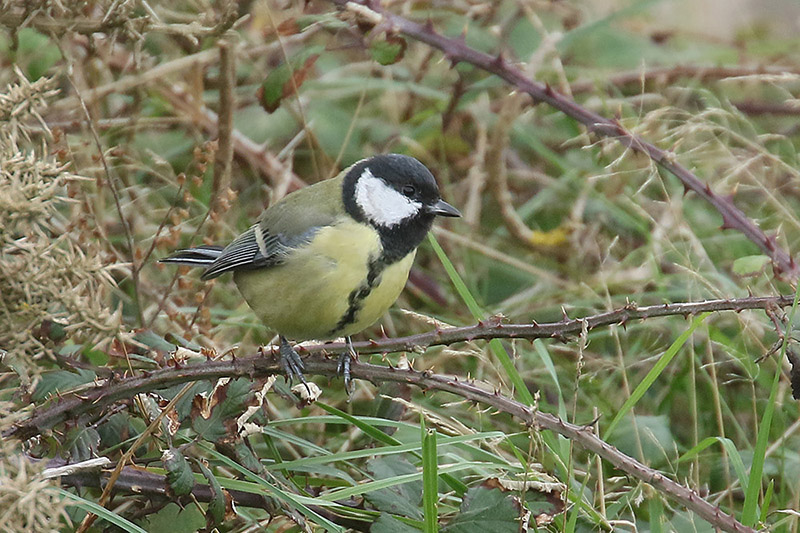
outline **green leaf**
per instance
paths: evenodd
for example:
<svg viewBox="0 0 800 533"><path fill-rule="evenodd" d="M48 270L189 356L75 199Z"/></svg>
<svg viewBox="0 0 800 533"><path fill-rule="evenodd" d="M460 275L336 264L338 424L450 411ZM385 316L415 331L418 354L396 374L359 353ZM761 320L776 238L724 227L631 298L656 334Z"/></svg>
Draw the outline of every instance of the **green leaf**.
<svg viewBox="0 0 800 533"><path fill-rule="evenodd" d="M670 420L664 415L651 416L647 415L639 415L633 416L629 412L626 417L619 422L618 429L607 441L619 448L622 452L632 456L637 456L640 446L646 462L653 466L662 465L668 461L667 453L675 447L675 440L670 427ZM634 425L638 430L638 434L634 429Z"/></svg>
<svg viewBox="0 0 800 533"><path fill-rule="evenodd" d="M324 492L317 497L317 501L333 502L356 495L365 495L380 490L412 482L420 482L422 478L422 472L399 475L388 479L377 480L366 482L353 486ZM500 469L499 465L478 461L465 461L444 466L439 469L439 473L444 479L444 474L449 473L477 469Z"/></svg>
<svg viewBox="0 0 800 533"><path fill-rule="evenodd" d="M41 401L56 393L63 393L94 381L97 375L92 371L84 369L76 369L75 372L63 370L43 373L32 396L32 400L36 402Z"/></svg>
<svg viewBox="0 0 800 533"><path fill-rule="evenodd" d="M517 533L520 529L520 519L521 509L519 504L514 501L512 495L495 488L488 488L481 486L469 489L463 501L459 513L442 531L449 533Z"/></svg>
<svg viewBox="0 0 800 533"><path fill-rule="evenodd" d="M383 512L378 519L374 522L370 528L370 533L419 533L421 529L413 526L390 515Z"/></svg>
<svg viewBox="0 0 800 533"><path fill-rule="evenodd" d="M376 509L396 515L400 515L419 520L423 519L423 514L420 508L423 491L423 483L418 481L413 481L368 493L364 496ZM402 475L413 474L418 471L412 464L402 457L381 457L367 461L367 469L375 480L390 479Z"/></svg>
<svg viewBox="0 0 800 533"><path fill-rule="evenodd" d="M228 503L232 501L228 493L223 489L216 478L208 467L201 461L196 462L204 478L208 481L212 496L207 508L206 515L207 529L211 530L215 527L221 525L225 518L228 507Z"/></svg>
<svg viewBox="0 0 800 533"><path fill-rule="evenodd" d="M29 80L34 81L48 73L48 72L62 57L61 53L56 43L50 38L42 34L31 28L21 28L17 34L18 44L16 63L21 64L26 64L25 70Z"/></svg>
<svg viewBox="0 0 800 533"><path fill-rule="evenodd" d="M660 496L657 492L649 498L648 504L648 508L650 516L649 524L651 533L661 533L665 530L663 526L665 521L663 503Z"/></svg>
<svg viewBox="0 0 800 533"><path fill-rule="evenodd" d="M194 486L195 482L194 476L189 464L180 451L175 448L169 448L162 453L162 463L167 473L167 481L172 492L177 496L181 496L189 494Z"/></svg>
<svg viewBox="0 0 800 533"><path fill-rule="evenodd" d="M249 379L240 378L215 387L208 397L200 395L195 396L192 406L191 415L193 429L202 437L214 443L223 437L235 434L235 417L243 412L247 404L254 396L252 389L252 383Z"/></svg>
<svg viewBox="0 0 800 533"><path fill-rule="evenodd" d="M144 330L138 332L134 335L134 339L139 342L150 348L164 352L169 352L174 351L177 347L177 345L169 342L162 337L151 330Z"/></svg>
<svg viewBox="0 0 800 533"><path fill-rule="evenodd" d="M770 479L767 489L764 495L762 506L762 510L759 519L762 523L766 521L768 512L772 497L774 493L774 479Z"/></svg>
<svg viewBox="0 0 800 533"><path fill-rule="evenodd" d="M100 435L103 448L105 449L104 454L107 453L109 448L116 447L122 443L141 434L145 427L144 423L141 419L132 417L126 412L120 412L112 415L103 423L97 427L98 434ZM146 448L140 448L142 452L146 452Z"/></svg>
<svg viewBox="0 0 800 533"><path fill-rule="evenodd" d="M354 417L342 411L321 402L316 402L318 406L331 413L337 415L353 424L365 433L379 441L389 445L401 445L402 443L379 429L379 428L366 422L366 417ZM446 473L441 473L441 478L460 495L466 492L466 486L457 479Z"/></svg>
<svg viewBox="0 0 800 533"><path fill-rule="evenodd" d="M257 95L259 102L268 113L274 112L280 105L282 99L296 92L305 80L320 54L325 48L321 46L313 46L301 51L287 62L283 63L272 71L262 83Z"/></svg>
<svg viewBox="0 0 800 533"><path fill-rule="evenodd" d="M403 58L407 45L406 40L396 35L387 35L385 40L374 40L370 46L370 56L381 65L388 65L393 64L399 61Z"/></svg>
<svg viewBox="0 0 800 533"><path fill-rule="evenodd" d="M762 273L766 265L770 262L770 258L765 255L752 255L750 256L740 257L733 262L733 272L740 276L754 276Z"/></svg>
<svg viewBox="0 0 800 533"><path fill-rule="evenodd" d="M174 503L170 503L156 513L148 516L144 522L146 525L147 533L195 533L203 528L205 524L204 518L199 508L194 505L190 505L183 508Z"/></svg>
<svg viewBox="0 0 800 533"><path fill-rule="evenodd" d="M719 437L708 437L682 455L677 462L687 461L695 457L704 450L718 441L724 447L727 454L731 461L736 472L743 491L747 491L748 480L746 474L746 470L742 458L733 441L727 438Z"/></svg>
<svg viewBox="0 0 800 533"><path fill-rule="evenodd" d="M68 450L69 458L74 462L79 462L91 459L98 456L98 447L100 443L100 436L96 428L80 425L74 427L68 431L66 440L63 447Z"/></svg>
<svg viewBox="0 0 800 533"><path fill-rule="evenodd" d="M290 505L295 507L306 516L310 519L315 521L324 527L326 531L331 531L344 533L344 528L339 526L310 509L304 502L308 502L314 505L319 505L319 500L308 498L285 491L267 481L241 465L207 445L201 443L197 446L202 449L210 456L233 470L243 474L248 481L256 484L266 491L267 494L285 502ZM226 486L231 487L241 483L237 480L225 480ZM247 490L243 488L240 490Z"/></svg>
<svg viewBox="0 0 800 533"><path fill-rule="evenodd" d="M363 417L355 417L344 412L334 407L317 401L316 405L320 407L324 410L341 418L356 426L367 435L380 442L390 445L401 445L401 442L385 433L372 424L365 422Z"/></svg>

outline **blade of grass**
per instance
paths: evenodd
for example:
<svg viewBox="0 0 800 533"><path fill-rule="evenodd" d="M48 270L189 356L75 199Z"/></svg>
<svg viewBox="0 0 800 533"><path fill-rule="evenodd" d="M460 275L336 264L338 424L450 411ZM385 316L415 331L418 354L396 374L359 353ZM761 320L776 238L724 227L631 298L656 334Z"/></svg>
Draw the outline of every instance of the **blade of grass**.
<svg viewBox="0 0 800 533"><path fill-rule="evenodd" d="M568 511L569 515L566 521L563 529L564 533L574 533L576 530L577 522L582 507L579 502L583 501L583 496L591 476L587 473L579 490L574 494L570 495L570 498L575 498L577 505L574 505L570 511ZM573 480L577 481L577 479L573 477Z"/></svg>
<svg viewBox="0 0 800 533"><path fill-rule="evenodd" d="M341 417L350 422L368 435L386 444L396 446L402 445L402 443L387 434L378 428L367 423L334 407L327 405L322 402L317 402L317 405L330 413ZM457 494L461 495L465 494L467 490L467 486L459 480L448 474L443 473L442 478ZM412 452L415 457L420 458L419 454Z"/></svg>
<svg viewBox="0 0 800 533"><path fill-rule="evenodd" d="M344 533L345 529L338 525L323 517L308 507L303 501L312 501L316 504L316 499L307 498L299 495L292 494L277 487L253 472L234 461L228 457L218 452L210 446L203 443L198 443L198 446L218 460L235 470L239 472L252 482L256 483L265 489L269 493L279 499L291 504L307 517L324 527L329 531L335 531L340 533ZM225 486L222 479L219 484Z"/></svg>
<svg viewBox="0 0 800 533"><path fill-rule="evenodd" d="M461 298L467 306L474 318L479 321L485 319L485 314L445 253L432 233L428 233L428 238L437 256L442 263L456 290ZM533 397L516 369L510 356L500 340L492 339L489 344L491 350L499 361L515 389L515 393L520 401L527 405L534 405Z"/></svg>
<svg viewBox="0 0 800 533"><path fill-rule="evenodd" d="M768 514L769 508L770 503L774 492L774 479L770 479L768 486L763 499L761 514L759 519L761 523L765 522Z"/></svg>
<svg viewBox="0 0 800 533"><path fill-rule="evenodd" d="M622 419L635 405L642 397L656 380L689 338L694 331L705 319L710 313L706 312L699 315L693 320L689 328L677 338L658 360L642 381L635 389L624 403L612 421L605 433L604 439L607 440Z"/></svg>
<svg viewBox="0 0 800 533"><path fill-rule="evenodd" d="M682 455L677 462L687 461L695 457L701 452L718 441L724 448L733 464L735 470L739 479L740 485L745 492L747 487L748 480L745 467L742 458L733 441L727 438L717 437L708 437Z"/></svg>
<svg viewBox="0 0 800 533"><path fill-rule="evenodd" d="M663 525L665 521L663 504L660 495L656 493L650 497L648 502L650 533L662 533L664 529Z"/></svg>
<svg viewBox="0 0 800 533"><path fill-rule="evenodd" d="M343 489L339 489L322 494L318 498L323 501L328 501L332 502L342 499L350 498L351 496L360 495L414 481L418 481L422 479L422 472L400 475L390 478L367 482ZM499 470L503 468L498 465L477 461L467 462L447 465L437 469L439 474L455 472L461 471L473 468L485 468L495 470Z"/></svg>
<svg viewBox="0 0 800 533"><path fill-rule="evenodd" d="M331 453L330 451L293 434L282 431L268 425L261 428L261 433L273 439L277 439L285 441L295 445L303 449L305 453L310 454L326 455Z"/></svg>
<svg viewBox="0 0 800 533"><path fill-rule="evenodd" d="M59 489L60 494L68 499L72 500L76 506L96 515L101 518L125 531L132 533L147 533L146 531L135 524L102 506L94 502L87 500L64 489Z"/></svg>
<svg viewBox="0 0 800 533"><path fill-rule="evenodd" d="M412 442L399 445L374 448L370 448L303 458L265 466L267 470L284 469L290 469L320 465L341 461L347 461L358 458L384 456L416 451L423 449L423 459L424 455L423 443ZM495 431L476 434L445 437L438 441L438 446L443 446L475 440L496 439L504 436L503 432ZM497 462L497 458L493 457L494 462Z"/></svg>
<svg viewBox="0 0 800 533"><path fill-rule="evenodd" d="M402 442L387 434L371 424L357 417L351 415L334 407L318 401L316 405L333 415L337 416L347 421L358 428L368 436L378 441L388 445L397 446L402 445Z"/></svg>
<svg viewBox="0 0 800 533"><path fill-rule="evenodd" d="M790 311L779 358L776 363L776 369L769 396L760 425L755 446L742 513L741 520L744 525L754 527L759 516L758 507L758 499L761 488L761 481L768 443L769 434L775 409L775 402L782 373L781 362L785 360L788 341L792 334L796 312L800 295L800 285L798 285L792 307Z"/></svg>
<svg viewBox="0 0 800 533"><path fill-rule="evenodd" d="M425 533L438 533L438 513L437 509L438 495L438 466L437 437L435 428L426 429L424 423L424 418L422 418L421 426L422 436L423 497L424 523L424 529Z"/></svg>

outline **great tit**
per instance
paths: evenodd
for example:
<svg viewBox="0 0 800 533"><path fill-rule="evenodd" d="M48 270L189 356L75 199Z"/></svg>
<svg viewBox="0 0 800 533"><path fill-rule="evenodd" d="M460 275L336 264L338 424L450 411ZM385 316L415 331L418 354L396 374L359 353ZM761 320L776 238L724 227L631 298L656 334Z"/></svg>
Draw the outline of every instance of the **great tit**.
<svg viewBox="0 0 800 533"><path fill-rule="evenodd" d="M226 246L200 246L179 251L160 262L206 267L201 279L210 280L230 271L241 294L262 322L279 334L281 362L289 382L294 375L304 383L302 360L288 341L321 340L346 337L348 350L339 357L338 371L343 375L347 388L350 381L350 362L356 355L350 336L374 324L397 299L405 284L418 246L430 229L436 216L459 217L461 212L441 199L436 181L430 171L415 158L396 153L365 158L344 170L337 176L293 192L263 212L256 223Z"/></svg>

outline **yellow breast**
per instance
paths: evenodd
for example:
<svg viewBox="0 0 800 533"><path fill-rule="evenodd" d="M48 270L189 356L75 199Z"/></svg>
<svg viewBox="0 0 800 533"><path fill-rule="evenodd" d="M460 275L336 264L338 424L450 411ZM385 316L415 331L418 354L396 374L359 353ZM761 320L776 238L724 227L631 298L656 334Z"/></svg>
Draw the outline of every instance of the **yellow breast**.
<svg viewBox="0 0 800 533"><path fill-rule="evenodd" d="M368 327L378 320L395 301L404 287L415 253L413 252L398 262L388 265L380 264L381 245L377 233L368 226L347 220L320 230L310 244L293 250L282 265L257 270L236 272L234 278L241 293L263 323L280 334L294 340L325 339L351 335Z"/></svg>

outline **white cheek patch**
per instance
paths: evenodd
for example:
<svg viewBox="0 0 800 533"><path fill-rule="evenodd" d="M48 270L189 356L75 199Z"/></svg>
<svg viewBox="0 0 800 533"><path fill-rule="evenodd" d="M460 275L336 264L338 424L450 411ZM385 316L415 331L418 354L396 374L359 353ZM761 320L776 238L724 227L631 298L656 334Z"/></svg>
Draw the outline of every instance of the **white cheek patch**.
<svg viewBox="0 0 800 533"><path fill-rule="evenodd" d="M363 172L356 184L355 197L356 202L369 220L382 226L391 227L417 214L423 205L406 197L379 178L375 177L367 167Z"/></svg>

